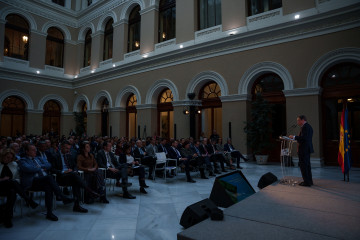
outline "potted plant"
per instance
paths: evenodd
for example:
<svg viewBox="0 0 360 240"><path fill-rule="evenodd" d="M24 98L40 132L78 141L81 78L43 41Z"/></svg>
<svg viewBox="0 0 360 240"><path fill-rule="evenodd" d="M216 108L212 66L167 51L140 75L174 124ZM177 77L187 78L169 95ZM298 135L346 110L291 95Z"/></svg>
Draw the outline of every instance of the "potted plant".
<svg viewBox="0 0 360 240"><path fill-rule="evenodd" d="M251 150L256 159L258 164L266 164L268 157L267 151L271 149L271 135L272 131L271 126L271 115L273 111L272 107L267 100L265 100L261 94L257 94L255 100L251 104L251 108L250 121L246 122L245 123L244 131L247 135L247 145Z"/></svg>

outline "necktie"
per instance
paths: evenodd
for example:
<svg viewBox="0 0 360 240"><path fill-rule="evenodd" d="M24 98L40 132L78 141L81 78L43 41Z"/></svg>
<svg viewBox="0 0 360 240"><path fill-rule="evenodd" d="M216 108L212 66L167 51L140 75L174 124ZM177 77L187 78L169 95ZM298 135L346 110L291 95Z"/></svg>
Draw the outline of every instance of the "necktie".
<svg viewBox="0 0 360 240"><path fill-rule="evenodd" d="M68 161L68 156L67 155L63 155L64 161L65 164L68 169L70 169Z"/></svg>
<svg viewBox="0 0 360 240"><path fill-rule="evenodd" d="M37 160L36 158L32 159L34 160L38 167L40 167L40 171L41 170L39 175L42 176L46 176L47 175L45 171L41 168L41 166Z"/></svg>

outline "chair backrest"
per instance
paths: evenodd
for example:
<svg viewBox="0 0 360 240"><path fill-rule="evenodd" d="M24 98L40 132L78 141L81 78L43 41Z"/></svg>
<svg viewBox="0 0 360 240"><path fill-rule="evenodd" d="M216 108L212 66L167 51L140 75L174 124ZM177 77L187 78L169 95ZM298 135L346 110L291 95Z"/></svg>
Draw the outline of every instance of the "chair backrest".
<svg viewBox="0 0 360 240"><path fill-rule="evenodd" d="M166 157L165 152L158 152L160 153L156 153L157 161L165 162L166 161Z"/></svg>

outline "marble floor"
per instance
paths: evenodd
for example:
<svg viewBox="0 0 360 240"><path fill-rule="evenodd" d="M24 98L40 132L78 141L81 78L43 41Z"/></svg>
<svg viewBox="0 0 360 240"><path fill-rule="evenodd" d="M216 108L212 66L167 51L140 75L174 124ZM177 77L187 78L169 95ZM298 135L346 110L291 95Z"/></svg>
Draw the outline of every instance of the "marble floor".
<svg viewBox="0 0 360 240"><path fill-rule="evenodd" d="M18 201L13 222L15 227L7 229L0 225L0 239L24 240L29 239L75 240L106 239L136 239L143 240L147 239L166 240L176 239L177 233L183 230L179 222L184 209L189 205L209 197L215 177L205 180L195 176L196 183L186 183L184 174L180 174L176 180L170 178L166 183L162 178L155 181L147 180L148 194L141 194L139 191L137 177L129 179L134 185L128 189L137 198L133 200L123 199L117 195L122 192L120 188L115 188L115 191L108 191L109 204L96 203L83 206L89 209L89 212L84 214L72 212L72 206L63 206L61 202L57 203L57 208L54 212L59 218L59 222L52 222L45 219L43 206L33 210L23 206L23 216L20 216L20 209ZM242 171L255 190L259 191L256 185L263 174L271 172L281 179L282 175L280 166L276 164L260 165L253 163L242 163L243 169ZM339 167L324 167L322 168L313 168L312 171L315 185L317 179L343 180L343 176ZM352 168L350 172L350 181L360 183L360 168ZM287 175L292 176L301 176L299 168L287 168Z"/></svg>

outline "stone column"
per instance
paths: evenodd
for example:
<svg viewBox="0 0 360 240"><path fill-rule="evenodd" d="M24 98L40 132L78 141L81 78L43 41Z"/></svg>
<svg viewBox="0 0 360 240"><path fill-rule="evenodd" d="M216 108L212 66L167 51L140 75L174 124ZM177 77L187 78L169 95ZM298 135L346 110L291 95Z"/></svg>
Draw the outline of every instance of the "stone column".
<svg viewBox="0 0 360 240"><path fill-rule="evenodd" d="M197 23L197 1L177 1L176 4L176 41L177 43L181 43L189 41L194 39L194 33L198 30Z"/></svg>
<svg viewBox="0 0 360 240"><path fill-rule="evenodd" d="M247 5L246 0L226 0L228 1L223 1L221 2L222 22L222 30L225 31L241 27L246 25L247 9Z"/></svg>
<svg viewBox="0 0 360 240"><path fill-rule="evenodd" d="M112 137L117 136L117 137L121 137L123 135L120 135L120 128L121 126L126 124L126 122L121 122L120 119L120 115L124 110L123 108L117 107L115 108L113 108L109 109L109 127L111 127L111 129ZM109 134L110 136L110 132L109 130Z"/></svg>
<svg viewBox="0 0 360 240"><path fill-rule="evenodd" d="M74 117L74 114L71 112L63 112L61 113L60 126L60 135L63 135L68 136L71 129L75 129L76 125Z"/></svg>
<svg viewBox="0 0 360 240"><path fill-rule="evenodd" d="M78 72L79 66L79 55L77 54L78 50L76 43L76 42L68 40L65 40L64 53L64 63L63 65L65 74L74 75Z"/></svg>
<svg viewBox="0 0 360 240"><path fill-rule="evenodd" d="M235 148L239 150L243 154L248 155L249 153L247 146L246 140L246 135L243 129L245 126L244 122L249 121L250 111L250 102L251 96L246 94L242 95L235 95L220 97L222 102L222 132L223 142L225 145L227 138L231 137L230 136L229 131L229 123L231 123L231 134L232 142Z"/></svg>
<svg viewBox="0 0 360 240"><path fill-rule="evenodd" d="M114 37L113 46L113 53L112 62L116 62L120 61L124 59L124 55L127 51L127 40L128 36L127 29L127 22L125 21L120 21L119 23L113 24Z"/></svg>
<svg viewBox="0 0 360 240"><path fill-rule="evenodd" d="M142 54L154 51L154 44L157 43L158 21L158 11L155 6L152 6L151 8L145 9L140 12L141 16L141 30L140 37L141 35L140 44L140 54Z"/></svg>
<svg viewBox="0 0 360 240"><path fill-rule="evenodd" d="M43 69L44 69L45 65L46 45L46 37L47 35L41 32L32 30L31 33L29 44L29 66L34 68Z"/></svg>
<svg viewBox="0 0 360 240"><path fill-rule="evenodd" d="M104 37L104 33L103 31L99 31L91 35L92 39L91 58L91 69L95 69L99 67L99 63L103 60L103 53Z"/></svg>
<svg viewBox="0 0 360 240"><path fill-rule="evenodd" d="M43 114L43 110L27 110L27 114L25 120L25 131L26 135L34 134L35 135L41 135L42 133Z"/></svg>
<svg viewBox="0 0 360 240"><path fill-rule="evenodd" d="M141 105L137 105L137 114L138 124L140 127L140 136L141 138L145 138L148 136L158 135L157 128L158 117L157 114L157 108L156 104L143 104Z"/></svg>
<svg viewBox="0 0 360 240"><path fill-rule="evenodd" d="M93 136L95 135L100 136L101 134L101 111L99 110L88 110L87 113L87 135L89 136Z"/></svg>
<svg viewBox="0 0 360 240"><path fill-rule="evenodd" d="M314 88L312 89L305 89L283 90L286 98L286 107L287 129L291 129L292 125L296 124L296 119L298 115L304 115L307 117L308 123L312 126L313 130L313 142L314 152L311 156L311 167L322 167L324 164L322 145L322 140L321 107L321 88ZM293 146L293 159L295 166L298 166L298 157L296 153L297 146L295 143ZM298 135L299 129L297 126L296 130L289 130L289 134Z"/></svg>
<svg viewBox="0 0 360 240"><path fill-rule="evenodd" d="M77 67L75 73L74 71L74 75L79 74L81 68L84 68L83 61L84 63L84 53L85 41L83 40L80 41L79 40L76 46L76 50L78 58L76 65ZM90 60L91 62L91 59Z"/></svg>
<svg viewBox="0 0 360 240"><path fill-rule="evenodd" d="M3 41L5 38L5 25L6 21L2 20L0 20L0 39L2 39L2 44L0 44L0 62L3 62L4 61L3 56L4 56L3 52L4 54L4 45Z"/></svg>

